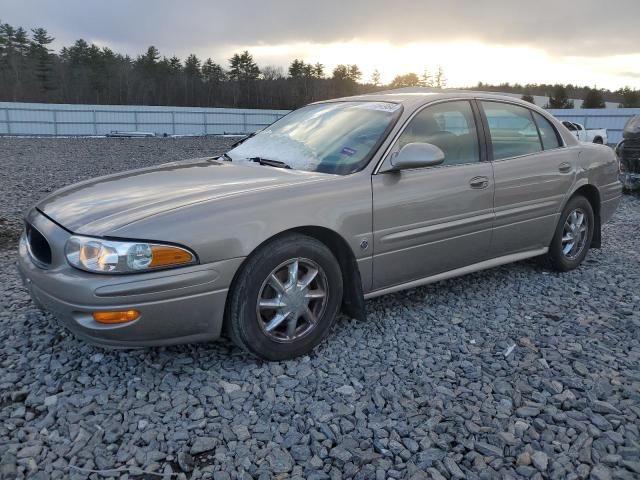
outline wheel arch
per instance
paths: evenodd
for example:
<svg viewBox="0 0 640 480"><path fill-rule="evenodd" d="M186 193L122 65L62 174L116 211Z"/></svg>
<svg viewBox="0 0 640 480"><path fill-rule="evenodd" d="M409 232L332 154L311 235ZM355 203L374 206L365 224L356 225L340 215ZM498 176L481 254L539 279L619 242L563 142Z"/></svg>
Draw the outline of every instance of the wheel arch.
<svg viewBox="0 0 640 480"><path fill-rule="evenodd" d="M348 243L340 234L326 227L309 225L294 227L277 233L266 239L254 248L250 254L246 257L235 273L229 288L230 292L235 286L237 278L247 262L252 255L280 237L293 233L297 233L311 237L325 244L335 256L339 264L343 280L343 297L341 311L353 318L360 320L366 319L366 311L361 276L355 255ZM227 307L229 300L230 295L227 295ZM225 307L225 323L227 316Z"/></svg>
<svg viewBox="0 0 640 480"><path fill-rule="evenodd" d="M578 195L584 196L590 202L594 215L594 231L592 241L590 247L593 248L601 248L601 220L600 209L601 203L600 192L593 184L585 183L578 187L567 200L567 202L572 198Z"/></svg>

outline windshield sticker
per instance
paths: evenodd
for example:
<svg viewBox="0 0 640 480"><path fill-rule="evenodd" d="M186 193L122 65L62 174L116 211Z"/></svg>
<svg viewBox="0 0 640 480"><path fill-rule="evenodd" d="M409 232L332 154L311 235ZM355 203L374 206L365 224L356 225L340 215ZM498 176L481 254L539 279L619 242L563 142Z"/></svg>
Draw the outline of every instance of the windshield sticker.
<svg viewBox="0 0 640 480"><path fill-rule="evenodd" d="M358 108L372 110L387 112L391 113L396 111L400 108L399 104L390 103L386 102L364 102L357 105L353 108Z"/></svg>
<svg viewBox="0 0 640 480"><path fill-rule="evenodd" d="M358 151L354 149L346 146L342 148L341 153L346 155L351 156L355 155L357 152Z"/></svg>

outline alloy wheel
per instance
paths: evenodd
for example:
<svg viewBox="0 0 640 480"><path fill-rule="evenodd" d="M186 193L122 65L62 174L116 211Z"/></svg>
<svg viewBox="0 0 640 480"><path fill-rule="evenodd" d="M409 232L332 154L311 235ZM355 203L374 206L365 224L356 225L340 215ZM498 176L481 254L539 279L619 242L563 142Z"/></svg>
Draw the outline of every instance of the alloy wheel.
<svg viewBox="0 0 640 480"><path fill-rule="evenodd" d="M585 212L580 208L575 208L568 216L563 227L562 242L562 252L565 257L572 260L578 257L582 252L585 247L586 241L588 237L588 218Z"/></svg>
<svg viewBox="0 0 640 480"><path fill-rule="evenodd" d="M267 277L260 288L256 307L258 321L264 333L273 340L280 342L292 342L306 335L313 330L324 312L328 298L328 288L326 276L321 267L314 261L304 258L295 258L286 261L275 268Z"/></svg>

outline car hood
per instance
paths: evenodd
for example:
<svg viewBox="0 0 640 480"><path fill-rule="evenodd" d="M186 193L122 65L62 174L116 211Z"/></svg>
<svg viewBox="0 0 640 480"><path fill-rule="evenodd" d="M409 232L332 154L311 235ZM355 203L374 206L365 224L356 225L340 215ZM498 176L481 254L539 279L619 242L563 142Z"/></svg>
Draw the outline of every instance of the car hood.
<svg viewBox="0 0 640 480"><path fill-rule="evenodd" d="M332 175L284 169L254 164L239 164L219 161L211 158L204 158L178 162L101 177L75 184L57 191L40 202L36 206L40 211L65 228L75 233L90 235L107 235L111 231L133 222L171 210L203 202L214 201L240 195L245 195L258 190L282 188L299 183L328 180Z"/></svg>

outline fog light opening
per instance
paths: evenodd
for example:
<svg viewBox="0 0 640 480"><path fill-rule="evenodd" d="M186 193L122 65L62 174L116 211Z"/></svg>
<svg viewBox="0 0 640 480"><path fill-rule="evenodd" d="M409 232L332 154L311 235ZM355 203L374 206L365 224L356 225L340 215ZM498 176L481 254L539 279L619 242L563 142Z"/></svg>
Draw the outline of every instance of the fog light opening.
<svg viewBox="0 0 640 480"><path fill-rule="evenodd" d="M112 324L132 322L140 317L140 312L136 310L128 310L124 311L109 311L93 312L92 316L95 321L99 323L108 324Z"/></svg>

